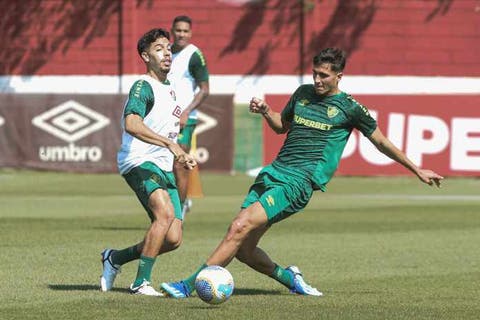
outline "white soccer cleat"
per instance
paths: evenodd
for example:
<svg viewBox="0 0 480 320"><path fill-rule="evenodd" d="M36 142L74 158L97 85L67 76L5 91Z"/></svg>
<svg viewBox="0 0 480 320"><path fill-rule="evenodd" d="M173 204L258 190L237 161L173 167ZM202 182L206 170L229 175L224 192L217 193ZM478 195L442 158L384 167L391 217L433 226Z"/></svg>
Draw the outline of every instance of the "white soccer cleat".
<svg viewBox="0 0 480 320"><path fill-rule="evenodd" d="M290 292L293 293L301 295L322 296L323 296L323 293L306 283L301 272L297 266L290 266L285 269L288 271L292 274L294 281L292 288L290 288Z"/></svg>
<svg viewBox="0 0 480 320"><path fill-rule="evenodd" d="M114 281L117 275L117 274L121 272L121 265L114 265L111 260L110 257L113 251L112 249L105 249L101 254L101 258L103 269L102 275L100 279L100 283L101 291L105 292L111 290L113 286Z"/></svg>
<svg viewBox="0 0 480 320"><path fill-rule="evenodd" d="M137 287L133 287L133 283L130 287L130 292L133 294L140 295L153 296L157 296L161 297L165 295L155 290L148 281L144 280L144 281L141 285Z"/></svg>

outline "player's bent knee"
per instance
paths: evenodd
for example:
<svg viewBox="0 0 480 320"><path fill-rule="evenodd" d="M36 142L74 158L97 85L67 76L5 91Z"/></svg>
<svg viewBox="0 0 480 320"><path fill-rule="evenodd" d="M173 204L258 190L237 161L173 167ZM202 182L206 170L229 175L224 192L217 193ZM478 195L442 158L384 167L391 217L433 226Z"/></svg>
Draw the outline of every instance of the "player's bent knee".
<svg viewBox="0 0 480 320"><path fill-rule="evenodd" d="M183 239L178 239L178 240L173 242L166 240L163 245L160 251L160 253L163 253L173 251L177 249L181 246L182 240Z"/></svg>
<svg viewBox="0 0 480 320"><path fill-rule="evenodd" d="M179 235L171 236L170 236L165 239L168 246L170 250L171 251L176 249L179 248L182 243L182 236L180 233Z"/></svg>
<svg viewBox="0 0 480 320"><path fill-rule="evenodd" d="M230 226L228 233L228 237L229 239L236 238L245 238L248 234L248 233L252 228L252 226L247 217L237 217L237 218L233 220L232 224Z"/></svg>
<svg viewBox="0 0 480 320"><path fill-rule="evenodd" d="M168 211L166 212L162 212L161 214L155 215L157 217L152 223L154 226L162 228L169 228L173 222L175 218L173 213Z"/></svg>

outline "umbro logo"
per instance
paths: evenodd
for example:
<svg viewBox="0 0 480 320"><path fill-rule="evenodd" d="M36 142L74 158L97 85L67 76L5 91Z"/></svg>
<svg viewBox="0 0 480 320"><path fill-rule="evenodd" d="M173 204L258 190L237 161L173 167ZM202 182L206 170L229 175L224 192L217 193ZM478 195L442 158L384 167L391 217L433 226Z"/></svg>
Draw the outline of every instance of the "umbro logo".
<svg viewBox="0 0 480 320"><path fill-rule="evenodd" d="M198 117L199 125L198 123L195 129L195 134L198 135L213 128L217 125L218 121L214 118L206 114L199 111L198 111L197 115Z"/></svg>
<svg viewBox="0 0 480 320"><path fill-rule="evenodd" d="M74 142L92 133L101 129L109 124L110 120L103 115L73 100L69 100L39 115L32 119L32 124L41 129L67 142Z"/></svg>

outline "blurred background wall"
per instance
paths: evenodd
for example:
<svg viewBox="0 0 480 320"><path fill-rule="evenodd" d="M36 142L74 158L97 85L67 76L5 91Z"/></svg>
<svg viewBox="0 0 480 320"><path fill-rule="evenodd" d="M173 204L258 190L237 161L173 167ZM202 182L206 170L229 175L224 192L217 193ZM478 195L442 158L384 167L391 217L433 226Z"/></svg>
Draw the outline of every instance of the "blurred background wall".
<svg viewBox="0 0 480 320"><path fill-rule="evenodd" d="M136 51L136 42L143 33L154 27L169 28L175 15L186 14L193 18L193 42L203 50L209 66L211 95L202 112L201 131L198 135L199 158L203 169L222 171L246 171L270 162L284 139L265 129L260 119L247 113L245 103L254 95L265 97L279 111L298 85L311 82L311 58L322 48L334 46L343 48L348 53L348 61L341 87L373 111L385 133L418 164L430 167L446 175L480 176L480 0L370 0L348 1L320 0L171 0L154 1L150 0L35 0L15 1L1 0L0 93L0 166L91 172L115 172L115 154L119 141L119 124L124 98L137 75L145 71ZM356 131L347 145L338 174L353 175L401 175L407 172L373 150Z"/></svg>

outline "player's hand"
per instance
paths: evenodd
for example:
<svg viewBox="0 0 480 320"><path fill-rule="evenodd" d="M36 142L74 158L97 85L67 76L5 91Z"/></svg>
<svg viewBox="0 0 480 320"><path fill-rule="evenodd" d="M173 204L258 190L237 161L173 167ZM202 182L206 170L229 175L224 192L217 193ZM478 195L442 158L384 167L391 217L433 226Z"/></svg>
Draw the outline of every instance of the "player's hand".
<svg viewBox="0 0 480 320"><path fill-rule="evenodd" d="M183 111L180 117L180 128L183 128L186 124L188 120L189 114L189 112L188 111L184 111L184 113Z"/></svg>
<svg viewBox="0 0 480 320"><path fill-rule="evenodd" d="M183 165L185 169L191 170L197 165L196 161L193 156L189 155L191 154L184 153L176 157L176 161L177 161Z"/></svg>
<svg viewBox="0 0 480 320"><path fill-rule="evenodd" d="M250 102L249 107L249 111L253 113L259 113L264 114L268 113L268 112L270 108L269 107L264 100L254 97L253 97Z"/></svg>
<svg viewBox="0 0 480 320"><path fill-rule="evenodd" d="M190 170L194 168L197 164L193 156L190 155L183 150L179 145L175 143L171 143L168 148L169 148L172 153L173 153L175 161L177 161L185 167L185 168Z"/></svg>
<svg viewBox="0 0 480 320"><path fill-rule="evenodd" d="M421 169L418 173L418 176L421 181L431 186L435 185L440 188L441 186L441 182L444 178L445 177L439 175L433 171L425 169Z"/></svg>

